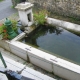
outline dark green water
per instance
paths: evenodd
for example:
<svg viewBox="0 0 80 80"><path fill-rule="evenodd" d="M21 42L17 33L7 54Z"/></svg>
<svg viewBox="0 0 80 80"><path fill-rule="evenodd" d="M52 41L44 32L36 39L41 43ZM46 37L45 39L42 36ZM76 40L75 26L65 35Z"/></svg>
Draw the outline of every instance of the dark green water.
<svg viewBox="0 0 80 80"><path fill-rule="evenodd" d="M34 31L34 32L30 34L28 38L25 38L21 40L22 42L27 44L32 45L40 49L41 49L51 52L50 54L55 55L60 55L57 57L61 57L60 56L67 59L72 61L78 64L80 64L80 37L70 32L69 32L66 30L56 27L52 28L54 27L44 27L46 26L39 28Z"/></svg>

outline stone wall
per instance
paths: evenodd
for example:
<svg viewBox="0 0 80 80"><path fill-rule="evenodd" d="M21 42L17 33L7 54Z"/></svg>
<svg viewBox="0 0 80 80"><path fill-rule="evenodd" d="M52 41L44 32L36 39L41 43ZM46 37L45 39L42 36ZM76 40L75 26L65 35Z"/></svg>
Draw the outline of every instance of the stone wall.
<svg viewBox="0 0 80 80"><path fill-rule="evenodd" d="M14 8L18 3L22 2L22 0L11 0L13 5Z"/></svg>
<svg viewBox="0 0 80 80"><path fill-rule="evenodd" d="M48 10L49 11L51 11L53 13L57 13L61 15L72 17L75 17L80 18L80 0L26 0L32 3L34 3L35 7L37 8L41 7Z"/></svg>

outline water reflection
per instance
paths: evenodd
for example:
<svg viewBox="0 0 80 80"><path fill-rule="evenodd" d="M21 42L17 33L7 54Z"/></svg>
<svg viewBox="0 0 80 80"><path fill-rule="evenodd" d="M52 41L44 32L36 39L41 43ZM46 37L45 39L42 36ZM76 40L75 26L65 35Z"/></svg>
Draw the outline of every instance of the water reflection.
<svg viewBox="0 0 80 80"><path fill-rule="evenodd" d="M47 35L47 32L49 34L53 34L53 33L57 35L60 35L63 30L64 29L62 29L58 27L54 27L50 26L52 27L48 26L40 26L39 28L34 31L30 34L29 33L28 37L25 38L25 42L27 43L27 42L34 45L34 46L39 47L38 43L37 45L37 40L39 37Z"/></svg>
<svg viewBox="0 0 80 80"><path fill-rule="evenodd" d="M41 49L49 51L50 54L54 55L58 55L67 59L78 63L79 65L80 61L80 37L75 35L72 33L66 30L62 29L58 27L50 27L46 26L48 27L44 26L39 26L41 27L35 30L35 31L28 35L30 36L26 38L21 40L21 42L23 42L32 46L32 45L38 48L39 49Z"/></svg>

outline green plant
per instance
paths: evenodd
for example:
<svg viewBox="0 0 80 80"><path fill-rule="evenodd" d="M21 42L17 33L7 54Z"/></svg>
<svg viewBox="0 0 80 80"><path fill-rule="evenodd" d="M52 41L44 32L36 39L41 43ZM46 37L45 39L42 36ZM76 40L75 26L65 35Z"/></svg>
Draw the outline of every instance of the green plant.
<svg viewBox="0 0 80 80"><path fill-rule="evenodd" d="M4 0L0 0L0 2L2 1Z"/></svg>
<svg viewBox="0 0 80 80"><path fill-rule="evenodd" d="M0 24L0 34L4 35L3 36L4 41L5 39L9 39L9 36L7 32L6 26L4 24ZM17 21L13 20L11 20L12 24L12 27L15 32L17 32L17 25L16 27Z"/></svg>
<svg viewBox="0 0 80 80"><path fill-rule="evenodd" d="M3 25L5 24L0 24L0 34L2 34L4 29L7 28Z"/></svg>
<svg viewBox="0 0 80 80"><path fill-rule="evenodd" d="M16 33L17 31L17 24L16 26L17 22L18 21L12 20L11 19L13 29Z"/></svg>
<svg viewBox="0 0 80 80"><path fill-rule="evenodd" d="M7 39L7 33L6 28L4 24L0 24L0 35L2 36L0 40L3 39Z"/></svg>
<svg viewBox="0 0 80 80"><path fill-rule="evenodd" d="M44 25L44 24L46 21L45 17L47 13L48 14L49 13L45 10L40 10L42 11L36 12L33 14L34 20L36 25Z"/></svg>

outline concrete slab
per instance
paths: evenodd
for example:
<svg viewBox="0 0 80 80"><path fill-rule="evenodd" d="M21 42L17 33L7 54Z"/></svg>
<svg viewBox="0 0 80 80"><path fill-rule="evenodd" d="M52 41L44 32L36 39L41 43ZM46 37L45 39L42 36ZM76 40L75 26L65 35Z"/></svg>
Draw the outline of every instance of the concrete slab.
<svg viewBox="0 0 80 80"><path fill-rule="evenodd" d="M5 74L0 73L0 80L8 80Z"/></svg>
<svg viewBox="0 0 80 80"><path fill-rule="evenodd" d="M26 77L27 77L37 80L56 80L52 78L39 72L32 69L28 67L26 67L26 70L25 68L21 74L22 75ZM21 70L26 66L22 64L13 60L8 58L4 56L4 58L7 64L7 68L12 70L15 71L19 71Z"/></svg>
<svg viewBox="0 0 80 80"><path fill-rule="evenodd" d="M29 67L28 67L24 64L25 62L25 61L15 55L14 55L9 52L4 50L5 49L0 48L0 50L2 53L7 65L7 68L14 71L20 71L21 70L26 66L26 69L23 70L21 74L22 75L26 77L27 77L37 80L55 80L55 79L48 76L42 73L32 69ZM3 79L0 77L0 80L6 80L8 79ZM2 76L4 75L2 74L0 74L0 76ZM3 78L4 78L5 77L3 77Z"/></svg>

